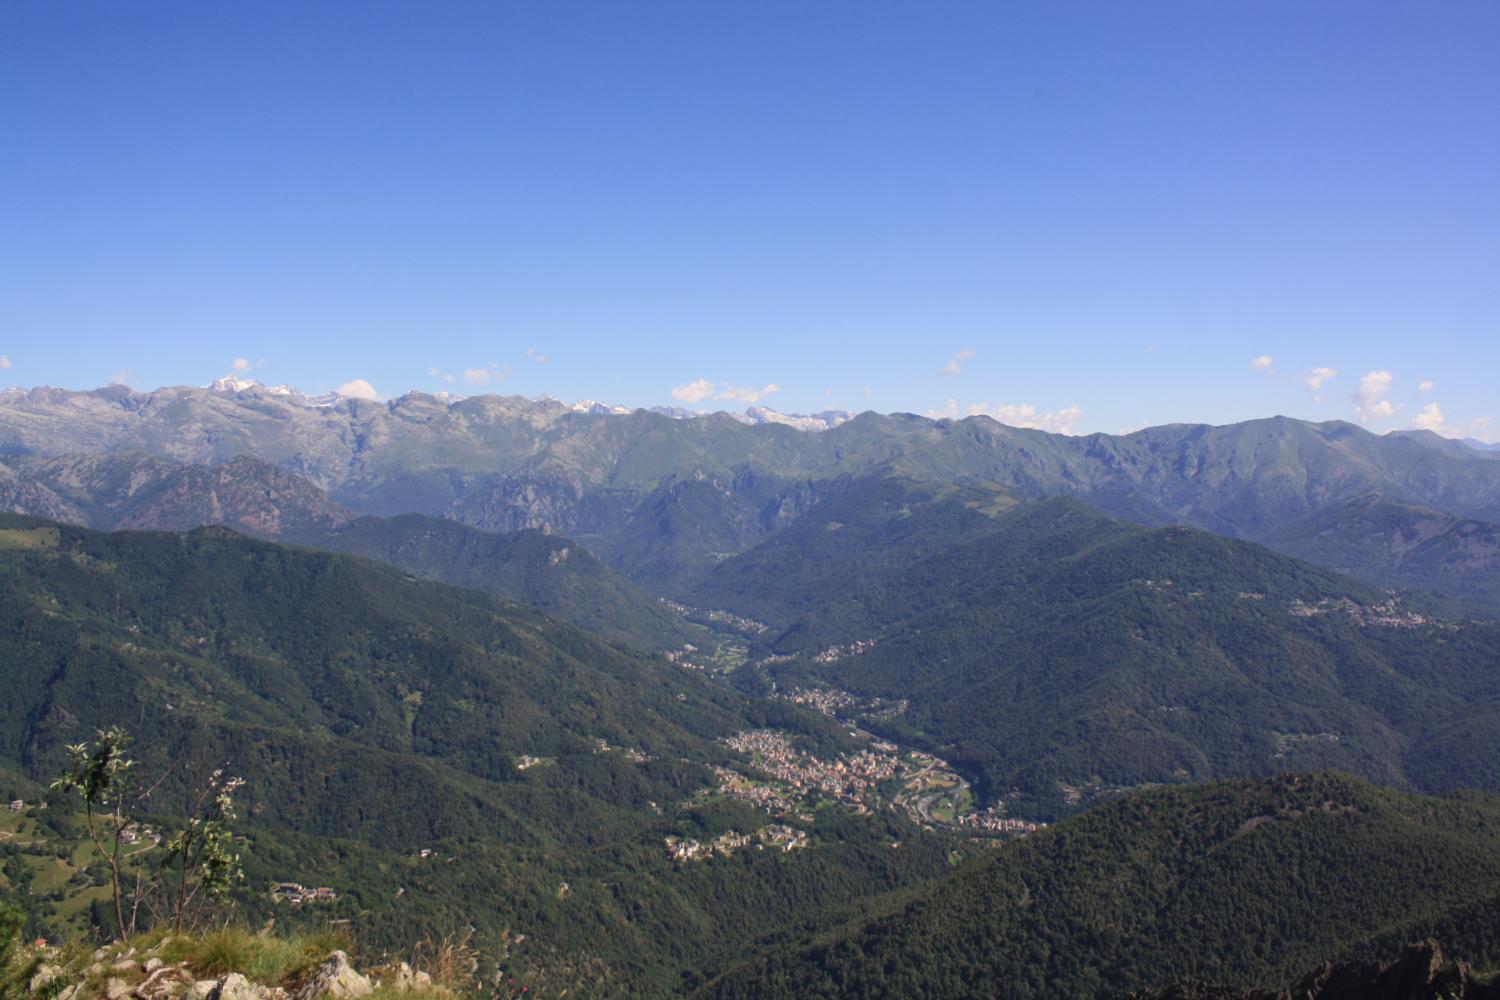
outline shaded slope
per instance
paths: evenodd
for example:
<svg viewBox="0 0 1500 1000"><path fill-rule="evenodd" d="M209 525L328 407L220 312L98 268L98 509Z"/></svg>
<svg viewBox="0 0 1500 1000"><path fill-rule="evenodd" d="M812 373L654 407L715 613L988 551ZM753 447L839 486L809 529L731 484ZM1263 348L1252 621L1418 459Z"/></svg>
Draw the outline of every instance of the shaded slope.
<svg viewBox="0 0 1500 1000"><path fill-rule="evenodd" d="M670 759L715 760L712 738L745 724L745 701L667 663L626 653L527 609L474 592L421 582L378 564L261 543L216 528L180 535L96 532L13 519L0 534L0 591L6 680L16 694L0 710L4 755L43 775L56 765L58 748L112 722L208 742L259 777L281 774L279 797L259 804L291 825L386 843L435 826L452 833L501 822L526 840L544 836L549 825L575 830L702 777L665 764L642 769L587 765L598 738ZM513 764L521 754L579 757L547 808L539 807ZM326 808L329 798L352 811L333 817ZM473 778L507 787L506 794L473 785Z"/></svg>
<svg viewBox="0 0 1500 1000"><path fill-rule="evenodd" d="M870 723L902 738L926 743L981 777L990 796L1016 788L1045 816L1062 807L1063 786L1113 785L1271 773L1291 767L1338 766L1386 782L1438 790L1464 785L1500 787L1500 729L1493 724L1500 701L1500 633L1492 624L1436 621L1374 588L1257 546L1187 529L1146 529L1114 520L1071 499L1053 499L1011 508L993 517L964 517L959 542L946 546L924 534L903 541L903 526L962 515L940 501L867 532L868 546L845 546L835 560L845 586L798 591L800 546L769 543L725 565L714 581L734 582L736 565L756 565L743 603L727 591L717 595L730 610L756 609L781 629L762 652L776 654L764 669L780 684L825 684L908 704L904 714ZM789 582L770 604L762 580ZM870 510L889 510L877 492L865 494Z"/></svg>
<svg viewBox="0 0 1500 1000"><path fill-rule="evenodd" d="M1266 538L1266 544L1283 552L1325 565L1378 585L1424 590L1438 595L1483 603L1492 608L1500 608L1500 524L1453 516L1429 508L1372 495L1339 504L1283 527Z"/></svg>
<svg viewBox="0 0 1500 1000"><path fill-rule="evenodd" d="M733 971L702 992L703 997L1103 997L1190 980L1245 986L1279 986L1329 957L1340 957L1374 934L1465 907L1493 893L1489 883L1500 874L1500 799L1467 794L1441 799L1402 795L1336 775L1322 774L1151 791L1116 801L970 863L945 880L880 901L868 919Z"/></svg>
<svg viewBox="0 0 1500 1000"><path fill-rule="evenodd" d="M711 766L731 760L718 737L769 725L834 748L846 739L824 719L786 705L757 703L663 659L644 657L493 596L423 581L376 562L255 541L223 529L108 534L7 515L0 519L0 679L11 696L0 700L0 776L14 769L42 781L57 772L63 744L89 739L96 727L122 722L140 737L137 753L146 774L177 764L150 804L167 814L201 771L224 762L249 780L239 797L250 878L238 902L249 919L323 926L329 918L349 919L370 947L409 946L413 938L476 927L486 948L509 950L508 968L553 991L628 997L665 995L745 953L769 929L792 926L806 914L942 871L948 845L894 816L821 815L809 850L750 852L680 871L662 850L665 835L710 836L767 822L760 811L697 796L715 786ZM290 878L339 888L336 906L292 913L269 902L266 885ZM63 798L47 814L64 821Z"/></svg>
<svg viewBox="0 0 1500 1000"><path fill-rule="evenodd" d="M335 502L307 480L245 455L216 466L184 465L136 452L13 460L8 479L0 478L0 505L14 511L101 528L179 531L220 524L254 537L373 558L430 579L486 591L530 605L607 637L649 650L676 648L687 642L706 643L702 632L606 567L590 553L569 539L537 533L498 535L439 518L412 514L388 519L361 516Z"/></svg>

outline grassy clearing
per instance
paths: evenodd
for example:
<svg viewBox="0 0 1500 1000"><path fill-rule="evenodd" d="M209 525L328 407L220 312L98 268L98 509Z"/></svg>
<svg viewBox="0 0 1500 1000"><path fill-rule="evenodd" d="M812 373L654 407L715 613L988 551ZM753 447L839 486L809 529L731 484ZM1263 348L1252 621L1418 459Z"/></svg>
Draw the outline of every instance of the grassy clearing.
<svg viewBox="0 0 1500 1000"><path fill-rule="evenodd" d="M37 549L56 548L60 542L60 530L54 527L40 527L32 529L8 529L0 530L0 549Z"/></svg>
<svg viewBox="0 0 1500 1000"><path fill-rule="evenodd" d="M347 934L333 931L283 936L260 935L241 928L229 927L194 936L174 936L163 940L160 953L163 960L170 963L185 963L203 978L214 978L236 971L257 982L276 985L305 977L335 949L349 950L353 944Z"/></svg>

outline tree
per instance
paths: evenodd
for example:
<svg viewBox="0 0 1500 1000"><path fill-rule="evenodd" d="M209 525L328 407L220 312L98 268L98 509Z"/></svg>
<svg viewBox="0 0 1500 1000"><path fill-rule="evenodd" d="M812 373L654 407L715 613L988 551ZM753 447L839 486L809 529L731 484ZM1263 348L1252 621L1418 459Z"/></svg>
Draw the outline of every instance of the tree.
<svg viewBox="0 0 1500 1000"><path fill-rule="evenodd" d="M86 827L90 838L109 866L114 914L118 936L124 940L133 932L140 902L138 897L132 907L130 921L126 920L122 885L121 852L130 815L142 797L131 777L135 762L124 754L130 740L128 734L118 726L99 732L93 746L83 743L66 746L69 764L50 787L61 792L78 791L84 801Z"/></svg>
<svg viewBox="0 0 1500 1000"><path fill-rule="evenodd" d="M190 809L181 830L166 843L164 860L148 875L145 865L135 865L134 886L126 892L122 847L136 828L139 809L172 768L148 788L135 779L135 761L125 754L131 737L119 726L99 732L94 744L68 745L69 764L51 787L62 792L77 791L84 800L86 831L107 865L117 934L122 941L135 933L143 907L154 920L169 920L177 931L202 902L223 897L232 885L243 879L239 856L234 852L229 823L235 819L234 794L244 783L240 777L228 777L222 768L214 770L193 793Z"/></svg>
<svg viewBox="0 0 1500 1000"><path fill-rule="evenodd" d="M203 898L219 898L226 894L233 884L244 879L239 857L234 851L229 824L236 817L232 795L245 783L239 777L226 777L223 769L216 769L195 796L192 812L182 830L167 845L168 857L178 864L178 877L170 913L174 930L181 931L185 917L196 902Z"/></svg>

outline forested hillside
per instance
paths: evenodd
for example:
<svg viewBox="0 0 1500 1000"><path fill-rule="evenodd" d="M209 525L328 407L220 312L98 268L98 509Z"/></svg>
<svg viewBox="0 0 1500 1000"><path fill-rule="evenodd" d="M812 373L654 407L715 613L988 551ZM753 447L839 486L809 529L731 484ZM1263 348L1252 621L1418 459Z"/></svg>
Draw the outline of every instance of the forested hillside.
<svg viewBox="0 0 1500 1000"><path fill-rule="evenodd" d="M106 530L125 529L184 531L203 526L225 526L253 537L373 558L428 579L499 594L610 638L652 651L710 642L705 633L639 590L572 540L536 531L498 535L449 520L415 514L386 518L362 516L336 503L308 480L245 455L216 466L182 464L134 452L11 461L10 481L0 478L0 508Z"/></svg>
<svg viewBox="0 0 1500 1000"><path fill-rule="evenodd" d="M1351 778L1318 774L1143 792L1105 806L970 863L936 883L879 900L868 915L845 927L737 968L699 993L704 998L1107 997L1189 981L1277 989L1320 963L1352 955L1396 958L1407 944L1389 930L1442 925L1446 916L1485 904L1500 873L1500 798L1471 794L1432 798L1387 792ZM1448 949L1455 958L1492 962L1495 926L1485 942L1478 925L1465 924L1469 932Z"/></svg>
<svg viewBox="0 0 1500 1000"><path fill-rule="evenodd" d="M303 911L313 924L333 916L357 920L373 946L409 945L415 936L478 927L489 948L525 935L510 967L540 983L623 996L654 995L742 953L756 940L866 894L940 872L951 846L896 815L863 817L837 810L808 819L802 851L766 850L768 814L717 796L713 765L745 766L719 738L768 725L830 756L859 744L821 717L783 703L751 700L688 669L616 647L517 604L420 580L376 563L255 541L222 529L108 534L10 516L0 526L0 656L10 697L0 702L0 763L42 783L58 772L66 743L87 742L98 728L121 723L134 733L142 773L168 773L150 806L168 830L187 789L219 765L246 779L242 801L248 882L240 900L244 913L298 920L265 895L273 881L335 886L341 899L330 909ZM78 843L77 819L60 799L27 822L23 850L54 858L56 843ZM667 858L667 837L717 837L732 830L748 836L744 851L683 865ZM11 791L29 799L34 784Z"/></svg>
<svg viewBox="0 0 1500 1000"><path fill-rule="evenodd" d="M863 485L825 504L781 535L719 566L698 592L707 600L770 624L742 681L805 687L829 686L903 706L870 722L876 730L927 745L982 777L988 796L1019 792L1027 808L1048 816L1101 790L1150 782L1268 774L1296 767L1339 767L1390 784L1434 790L1465 786L1500 788L1500 741L1492 724L1500 700L1500 632L1491 622L1445 618L1416 599L1404 599L1255 545L1182 528L1148 529L1115 520L1069 498L1015 505L1005 494L888 482Z"/></svg>

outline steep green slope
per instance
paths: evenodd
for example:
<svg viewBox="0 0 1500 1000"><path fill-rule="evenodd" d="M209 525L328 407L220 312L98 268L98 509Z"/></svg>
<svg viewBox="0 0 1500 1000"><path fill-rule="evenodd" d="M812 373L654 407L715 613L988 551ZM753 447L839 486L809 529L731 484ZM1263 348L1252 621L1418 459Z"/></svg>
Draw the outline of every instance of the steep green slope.
<svg viewBox="0 0 1500 1000"><path fill-rule="evenodd" d="M1500 524L1453 516L1428 508L1371 495L1339 504L1283 527L1266 538L1265 543L1277 550L1331 567L1377 585L1419 589L1500 609Z"/></svg>
<svg viewBox="0 0 1500 1000"><path fill-rule="evenodd" d="M402 515L390 518L363 517L331 529L292 534L285 539L321 549L374 559L429 579L494 593L526 604L602 636L646 650L676 649L689 642L702 647L711 641L706 632L614 572L589 551L570 539L536 530L499 534L482 531L450 520L419 515Z"/></svg>
<svg viewBox="0 0 1500 1000"><path fill-rule="evenodd" d="M104 533L27 521L11 521L0 537L0 601L7 680L17 694L0 709L0 749L42 774L55 764L57 747L114 721L169 735L161 746L192 736L260 774L276 770L294 779L271 800L251 804L288 824L390 844L414 834L473 832L496 823L523 840L537 840L551 824L570 832L599 821L630 825L610 812L685 788L700 776L664 761L714 759L712 739L743 724L748 703L686 671L616 649L516 604L417 580L376 564L256 542L217 528L184 534ZM513 760L520 754L580 757L555 790L563 797L546 811L536 808ZM664 760L645 768L591 765L594 739L639 748ZM377 812L360 805L376 799L387 805ZM470 787L473 777L499 786Z"/></svg>
<svg viewBox="0 0 1500 1000"><path fill-rule="evenodd" d="M149 806L168 824L188 786L219 763L248 780L240 795L249 882L238 902L248 918L321 924L332 918L351 920L371 947L409 946L414 939L474 927L491 953L513 950L507 967L550 989L618 996L662 996L749 952L755 941L821 910L941 872L952 844L893 815L860 817L832 809L805 821L813 839L804 850L753 849L684 866L666 857L664 838L753 832L771 821L765 813L718 797L712 767L736 760L718 739L749 728L775 727L831 754L854 742L822 718L784 704L756 702L662 659L642 656L490 595L421 581L383 564L255 541L223 529L107 534L7 515L0 519L0 684L0 785L11 768L41 782L57 772L63 744L89 739L97 727L121 722L137 734L142 774L171 770ZM330 908L294 914L268 900L266 886L283 879L336 887L343 898ZM81 838L61 797L41 816ZM45 845L34 869L58 872Z"/></svg>
<svg viewBox="0 0 1500 1000"><path fill-rule="evenodd" d="M1442 918L1491 897L1500 870L1500 799L1471 793L1438 799L1392 793L1340 775L1320 774L1150 791L1111 803L969 863L947 879L879 901L868 916L843 929L735 969L700 993L713 998L1103 997L1190 980L1246 986L1280 986L1322 960L1342 957L1376 934Z"/></svg>
<svg viewBox="0 0 1500 1000"><path fill-rule="evenodd" d="M891 576L919 560L962 544L970 538L994 529L994 517L1019 502L1006 490L978 485L955 486L884 475L837 480L825 488L826 498L759 545L718 564L686 596L695 606L730 609L760 621L787 624L796 616L874 580Z"/></svg>
<svg viewBox="0 0 1500 1000"><path fill-rule="evenodd" d="M493 593L526 604L610 638L648 650L675 649L689 642L702 646L708 641L704 633L615 573L573 541L536 532L500 535L422 514L385 518L363 517L338 504L305 479L245 455L216 466L187 465L133 452L12 460L10 489L0 477L0 508L99 528L179 531L220 524L254 537L377 559L429 579Z"/></svg>
<svg viewBox="0 0 1500 1000"><path fill-rule="evenodd" d="M1381 781L1433 790L1469 785L1500 789L1500 738L1494 722L1500 701L1500 630L1484 622L1439 622L1366 585L1253 545L1186 529L1147 529L1117 521L1070 499L1040 500L988 516L943 499L893 506L890 497L916 498L922 491L897 485L859 491L828 505L829 516L854 522L846 544L830 543L822 507L808 522L719 567L704 590L729 611L763 615L775 628L759 653L763 675L781 685L827 685L905 705L903 713L870 721L874 729L930 746L978 776L988 797L1020 791L1025 809L1054 816L1069 798L1142 782L1269 774L1292 767L1337 766ZM814 579L800 562L803 550L820 554Z"/></svg>

